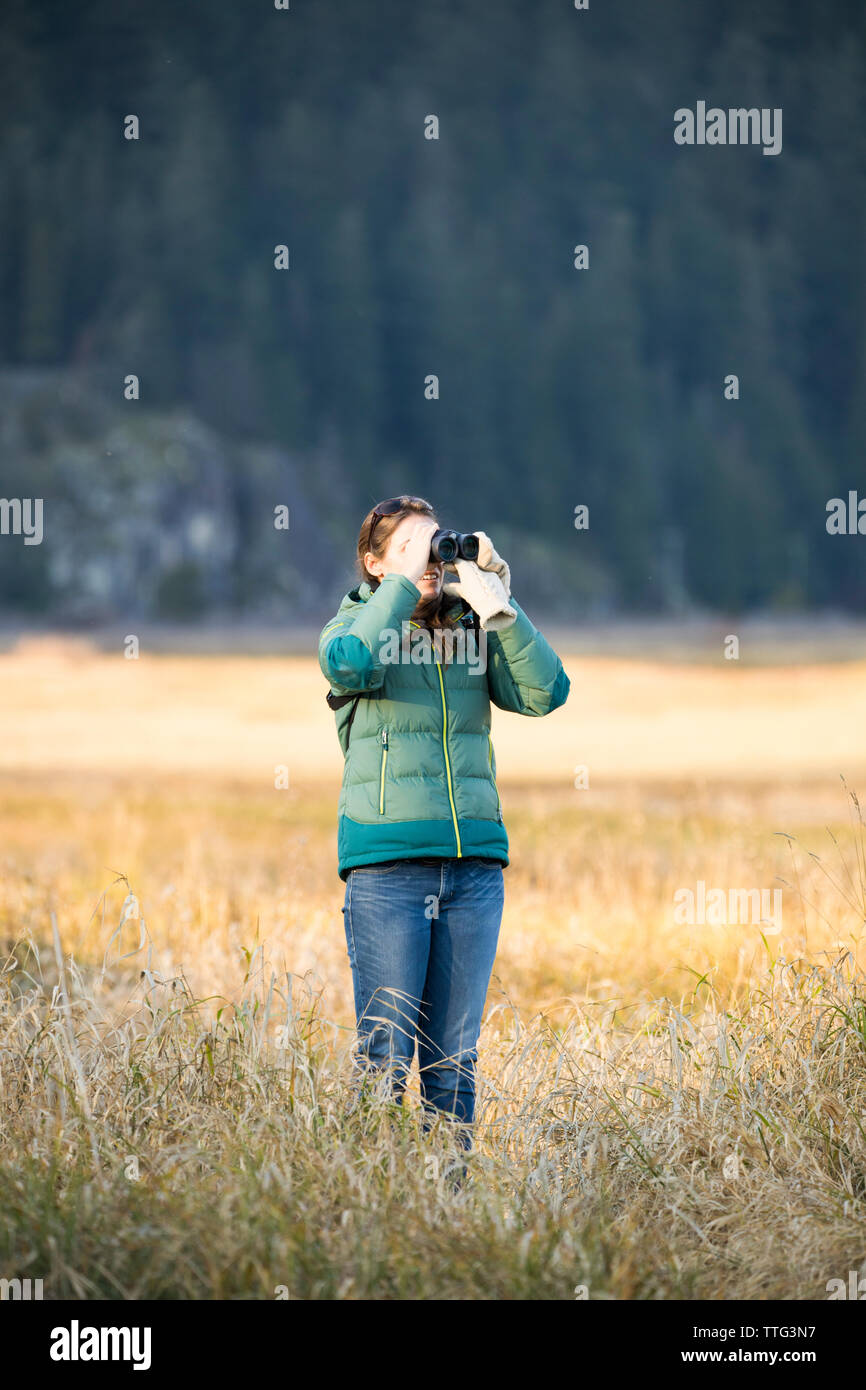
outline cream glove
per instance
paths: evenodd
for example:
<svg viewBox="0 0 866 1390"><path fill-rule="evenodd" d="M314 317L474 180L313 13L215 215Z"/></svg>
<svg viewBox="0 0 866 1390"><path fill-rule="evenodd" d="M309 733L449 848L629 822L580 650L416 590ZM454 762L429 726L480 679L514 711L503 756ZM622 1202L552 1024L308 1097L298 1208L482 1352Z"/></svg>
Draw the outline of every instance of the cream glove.
<svg viewBox="0 0 866 1390"><path fill-rule="evenodd" d="M516 611L508 602L508 594L498 574L489 569L483 569L474 561L458 559L453 562L451 567L457 571L457 579L447 579L443 584L443 592L462 598L479 616L481 629L498 631L511 625L516 619ZM495 554L490 544L490 555Z"/></svg>
<svg viewBox="0 0 866 1390"><path fill-rule="evenodd" d="M510 597L510 570L508 564L498 555L489 537L482 531L475 532L479 542L479 554L476 562L480 570L495 572L501 581L506 597Z"/></svg>

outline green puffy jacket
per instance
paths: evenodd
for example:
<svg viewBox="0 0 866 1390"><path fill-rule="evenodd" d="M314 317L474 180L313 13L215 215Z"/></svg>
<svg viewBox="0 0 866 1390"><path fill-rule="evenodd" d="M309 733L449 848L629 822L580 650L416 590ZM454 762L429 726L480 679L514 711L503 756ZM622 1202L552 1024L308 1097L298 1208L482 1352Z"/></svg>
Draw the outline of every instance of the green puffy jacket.
<svg viewBox="0 0 866 1390"><path fill-rule="evenodd" d="M501 632L481 633L481 646L472 647L467 630L476 617L463 601L454 600L449 617L464 630L466 646L455 645L450 660L440 661L435 641L426 643L428 660L418 660L417 637L407 650L417 659L395 660L396 642L409 636L411 616L422 595L404 575L388 574L373 591L366 581L345 596L336 615L321 631L318 661L335 697L372 692L336 710L337 730L346 763L339 801L338 847L339 875L344 880L352 868L386 860L434 856L494 858L508 865L508 844L495 777L490 701L503 709L530 716L544 716L564 704L571 685L558 656L513 599L517 620ZM486 638L486 671L482 657Z"/></svg>

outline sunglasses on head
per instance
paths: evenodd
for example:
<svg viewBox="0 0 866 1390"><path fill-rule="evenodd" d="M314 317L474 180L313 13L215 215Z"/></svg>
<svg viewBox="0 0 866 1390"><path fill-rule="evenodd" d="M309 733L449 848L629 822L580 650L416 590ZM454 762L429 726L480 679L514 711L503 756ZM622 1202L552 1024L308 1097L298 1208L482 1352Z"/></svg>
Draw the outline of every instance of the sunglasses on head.
<svg viewBox="0 0 866 1390"><path fill-rule="evenodd" d="M392 515L398 512L410 502L421 502L425 499L415 498L406 498L401 496L389 499L378 504L373 510L373 520L370 530L367 545L371 550L374 532L379 520L384 517Z"/></svg>

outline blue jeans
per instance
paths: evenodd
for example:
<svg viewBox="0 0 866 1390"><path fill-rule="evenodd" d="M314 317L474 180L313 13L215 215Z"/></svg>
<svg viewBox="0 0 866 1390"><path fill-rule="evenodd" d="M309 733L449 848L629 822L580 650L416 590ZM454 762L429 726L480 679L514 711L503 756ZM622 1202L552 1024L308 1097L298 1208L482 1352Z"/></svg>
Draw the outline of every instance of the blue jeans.
<svg viewBox="0 0 866 1390"><path fill-rule="evenodd" d="M503 868L497 860L470 857L435 860L407 859L353 869L348 873L343 913L353 982L358 1035L354 1062L364 1073L389 1071L393 1097L401 1104L417 1040L422 1101L426 1117L441 1111L468 1127L474 1120L477 1047L485 1001L497 947L504 899ZM463 1148L471 1146L467 1128L459 1133Z"/></svg>

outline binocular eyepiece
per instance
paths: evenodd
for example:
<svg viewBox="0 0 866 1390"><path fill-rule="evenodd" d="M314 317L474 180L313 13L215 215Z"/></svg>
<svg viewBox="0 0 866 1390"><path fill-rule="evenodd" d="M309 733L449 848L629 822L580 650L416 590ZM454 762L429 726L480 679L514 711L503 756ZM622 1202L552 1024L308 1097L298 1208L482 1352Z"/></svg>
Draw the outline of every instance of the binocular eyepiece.
<svg viewBox="0 0 866 1390"><path fill-rule="evenodd" d="M438 529L432 534L430 556L431 560L440 561L447 564L452 562L458 557L467 560L476 560L479 552L479 540L475 533L459 533L454 530Z"/></svg>

